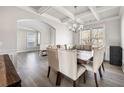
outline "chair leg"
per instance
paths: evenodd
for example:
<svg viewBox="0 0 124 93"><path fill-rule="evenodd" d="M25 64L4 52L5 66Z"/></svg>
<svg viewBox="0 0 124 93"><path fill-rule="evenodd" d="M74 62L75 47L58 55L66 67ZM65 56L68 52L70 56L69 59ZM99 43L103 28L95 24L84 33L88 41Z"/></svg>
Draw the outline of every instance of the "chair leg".
<svg viewBox="0 0 124 93"><path fill-rule="evenodd" d="M102 78L101 66L100 65L99 72L100 78Z"/></svg>
<svg viewBox="0 0 124 93"><path fill-rule="evenodd" d="M57 77L56 82L56 86L60 86L61 82L61 73L59 72L57 72Z"/></svg>
<svg viewBox="0 0 124 93"><path fill-rule="evenodd" d="M76 81L73 81L73 87L76 87Z"/></svg>
<svg viewBox="0 0 124 93"><path fill-rule="evenodd" d="M83 77L84 75L84 83L86 83L86 72L85 70Z"/></svg>
<svg viewBox="0 0 124 93"><path fill-rule="evenodd" d="M104 64L102 62L102 66L104 73L105 71Z"/></svg>
<svg viewBox="0 0 124 93"><path fill-rule="evenodd" d="M48 70L47 78L48 76L49 78L50 71L51 69L49 65Z"/></svg>
<svg viewBox="0 0 124 93"><path fill-rule="evenodd" d="M96 72L95 74L94 72L94 77L96 85L96 87L98 87L97 76Z"/></svg>

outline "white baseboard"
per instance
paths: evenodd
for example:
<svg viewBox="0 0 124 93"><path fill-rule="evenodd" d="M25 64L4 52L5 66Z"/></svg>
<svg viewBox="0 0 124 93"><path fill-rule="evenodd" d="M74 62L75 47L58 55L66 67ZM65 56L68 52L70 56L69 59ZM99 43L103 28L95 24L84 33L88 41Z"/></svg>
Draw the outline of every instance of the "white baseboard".
<svg viewBox="0 0 124 93"><path fill-rule="evenodd" d="M17 50L17 53L27 52L38 51L40 49L36 49L32 50Z"/></svg>
<svg viewBox="0 0 124 93"><path fill-rule="evenodd" d="M1 49L0 52L1 55L6 54L12 54L16 53L16 49Z"/></svg>
<svg viewBox="0 0 124 93"><path fill-rule="evenodd" d="M34 49L22 50L10 49L0 49L0 55L9 54L11 54L9 55L21 52L27 52L34 51L38 51L40 49Z"/></svg>

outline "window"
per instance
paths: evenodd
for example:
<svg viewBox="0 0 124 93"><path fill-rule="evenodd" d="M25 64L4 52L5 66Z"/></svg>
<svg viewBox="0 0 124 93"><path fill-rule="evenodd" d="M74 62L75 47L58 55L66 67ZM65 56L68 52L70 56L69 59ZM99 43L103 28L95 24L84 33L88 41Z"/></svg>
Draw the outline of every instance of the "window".
<svg viewBox="0 0 124 93"><path fill-rule="evenodd" d="M85 30L80 32L80 38L81 36L80 41L81 44L85 44L89 42L90 42L91 34L90 30Z"/></svg>
<svg viewBox="0 0 124 93"><path fill-rule="evenodd" d="M32 48L37 46L37 32L27 32L27 48Z"/></svg>
<svg viewBox="0 0 124 93"><path fill-rule="evenodd" d="M93 29L92 32L92 41L93 45L98 45L99 43L99 45L104 43L104 29L102 28L98 28L100 29Z"/></svg>
<svg viewBox="0 0 124 93"><path fill-rule="evenodd" d="M40 32L37 32L38 40L37 39L38 46L40 46L40 42L41 36Z"/></svg>
<svg viewBox="0 0 124 93"><path fill-rule="evenodd" d="M99 45L104 43L105 36L104 38L105 29L103 28L93 28L95 29L85 30L80 32L80 44L91 44L95 46L95 45Z"/></svg>

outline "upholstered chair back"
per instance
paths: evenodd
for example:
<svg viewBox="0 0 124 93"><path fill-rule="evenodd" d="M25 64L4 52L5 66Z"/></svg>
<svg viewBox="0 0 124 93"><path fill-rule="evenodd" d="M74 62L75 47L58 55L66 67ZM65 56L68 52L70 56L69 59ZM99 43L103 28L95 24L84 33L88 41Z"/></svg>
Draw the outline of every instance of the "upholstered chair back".
<svg viewBox="0 0 124 93"><path fill-rule="evenodd" d="M81 46L80 45L76 45L76 49L80 50L81 48Z"/></svg>
<svg viewBox="0 0 124 93"><path fill-rule="evenodd" d="M76 77L77 73L77 51L73 50L74 51L70 50L58 50L58 56L59 60L60 72L67 76L68 77L74 80L76 80L76 79L77 75Z"/></svg>
<svg viewBox="0 0 124 93"><path fill-rule="evenodd" d="M65 49L65 45L60 45L60 49Z"/></svg>
<svg viewBox="0 0 124 93"><path fill-rule="evenodd" d="M58 54L58 49L56 48L47 48L48 54L48 62L50 67L57 71L59 71L59 67Z"/></svg>
<svg viewBox="0 0 124 93"><path fill-rule="evenodd" d="M104 53L105 49L104 47L100 48L96 48L94 49L93 60L93 71L96 73L101 65L103 61L104 57Z"/></svg>
<svg viewBox="0 0 124 93"><path fill-rule="evenodd" d="M62 46L60 45L56 45L57 48L60 48Z"/></svg>

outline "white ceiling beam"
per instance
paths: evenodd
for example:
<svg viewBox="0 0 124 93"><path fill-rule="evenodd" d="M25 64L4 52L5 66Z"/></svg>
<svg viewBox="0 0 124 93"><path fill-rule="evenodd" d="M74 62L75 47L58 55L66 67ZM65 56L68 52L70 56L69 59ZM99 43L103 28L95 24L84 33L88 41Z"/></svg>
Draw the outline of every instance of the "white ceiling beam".
<svg viewBox="0 0 124 93"><path fill-rule="evenodd" d="M42 6L46 8L43 9L41 6L38 10L38 12L41 14L45 13L45 12L52 7L49 6Z"/></svg>
<svg viewBox="0 0 124 93"><path fill-rule="evenodd" d="M113 16L115 17L111 17L104 19L103 19L99 21L91 22L83 25L88 25L92 24L105 22L108 21L120 19L120 16Z"/></svg>
<svg viewBox="0 0 124 93"><path fill-rule="evenodd" d="M34 12L34 9L30 7L26 6L15 6L17 7L24 10L34 14L37 14L35 10Z"/></svg>
<svg viewBox="0 0 124 93"><path fill-rule="evenodd" d="M88 23L83 23L83 25L87 25L100 23L107 22L108 21L120 19L120 16L113 16L115 17L110 17L105 19L99 20L101 21L96 21ZM66 24L69 25L71 24Z"/></svg>
<svg viewBox="0 0 124 93"><path fill-rule="evenodd" d="M93 14L97 21L101 20L100 19L100 18L97 12L96 11L96 7L89 6L88 8L89 8L92 14Z"/></svg>
<svg viewBox="0 0 124 93"><path fill-rule="evenodd" d="M49 15L45 13L43 13L42 16L51 20L61 23L61 20L53 16Z"/></svg>
<svg viewBox="0 0 124 93"><path fill-rule="evenodd" d="M119 8L121 6L103 6L105 7L98 8L97 11L99 13L105 12L116 8Z"/></svg>
<svg viewBox="0 0 124 93"><path fill-rule="evenodd" d="M96 9L96 12L99 13L105 12L110 10L113 9L120 7L118 6L107 6L103 7ZM87 11L87 12L76 15L77 18L85 18L93 15L92 14L90 11ZM66 18L62 20L63 24L65 22L69 22L72 21L68 18Z"/></svg>
<svg viewBox="0 0 124 93"><path fill-rule="evenodd" d="M37 31L33 28L27 27L19 25L17 28L17 29L21 29L26 30Z"/></svg>
<svg viewBox="0 0 124 93"><path fill-rule="evenodd" d="M45 12L50 8L52 7L46 7L43 11L42 6L38 11L42 16L48 18L48 19L56 21L60 23L62 21L60 19L46 13Z"/></svg>
<svg viewBox="0 0 124 93"><path fill-rule="evenodd" d="M77 20L83 18L85 18L93 15L92 14L90 11L76 15ZM63 23L72 21L72 20L68 18L64 18L62 21Z"/></svg>
<svg viewBox="0 0 124 93"><path fill-rule="evenodd" d="M51 20L61 23L61 22L62 21L57 18L50 15L44 13L42 14L38 14L35 10L30 7L26 6L19 6L17 7L27 11L32 13L36 15L38 15L42 17L42 16Z"/></svg>
<svg viewBox="0 0 124 93"><path fill-rule="evenodd" d="M38 11L35 12L37 12L42 16L49 19L60 23L62 21L60 19L50 15L45 13L49 8L50 8L52 7L47 7L43 9L42 8L41 6ZM35 11L32 7L31 9ZM44 7L45 7L45 6L44 5Z"/></svg>
<svg viewBox="0 0 124 93"><path fill-rule="evenodd" d="M120 7L118 6L104 6L106 7L102 7L97 9L96 10L97 13L101 13L114 9ZM87 17L92 16L92 13L91 12L85 12L87 13L82 14L84 13L77 15L78 18L83 18Z"/></svg>
<svg viewBox="0 0 124 93"><path fill-rule="evenodd" d="M119 7L120 6L107 6L103 7L96 9L96 12L99 13L105 12ZM76 16L79 18L84 18L92 15L92 14L89 10L88 12L82 13Z"/></svg>
<svg viewBox="0 0 124 93"><path fill-rule="evenodd" d="M53 7L54 9L68 17L72 19L73 21L74 19L75 18L73 14L65 8L60 6L58 7L54 6L56 7Z"/></svg>
<svg viewBox="0 0 124 93"><path fill-rule="evenodd" d="M120 16L116 16L112 17L101 20L101 22L103 22L107 21L120 19Z"/></svg>

